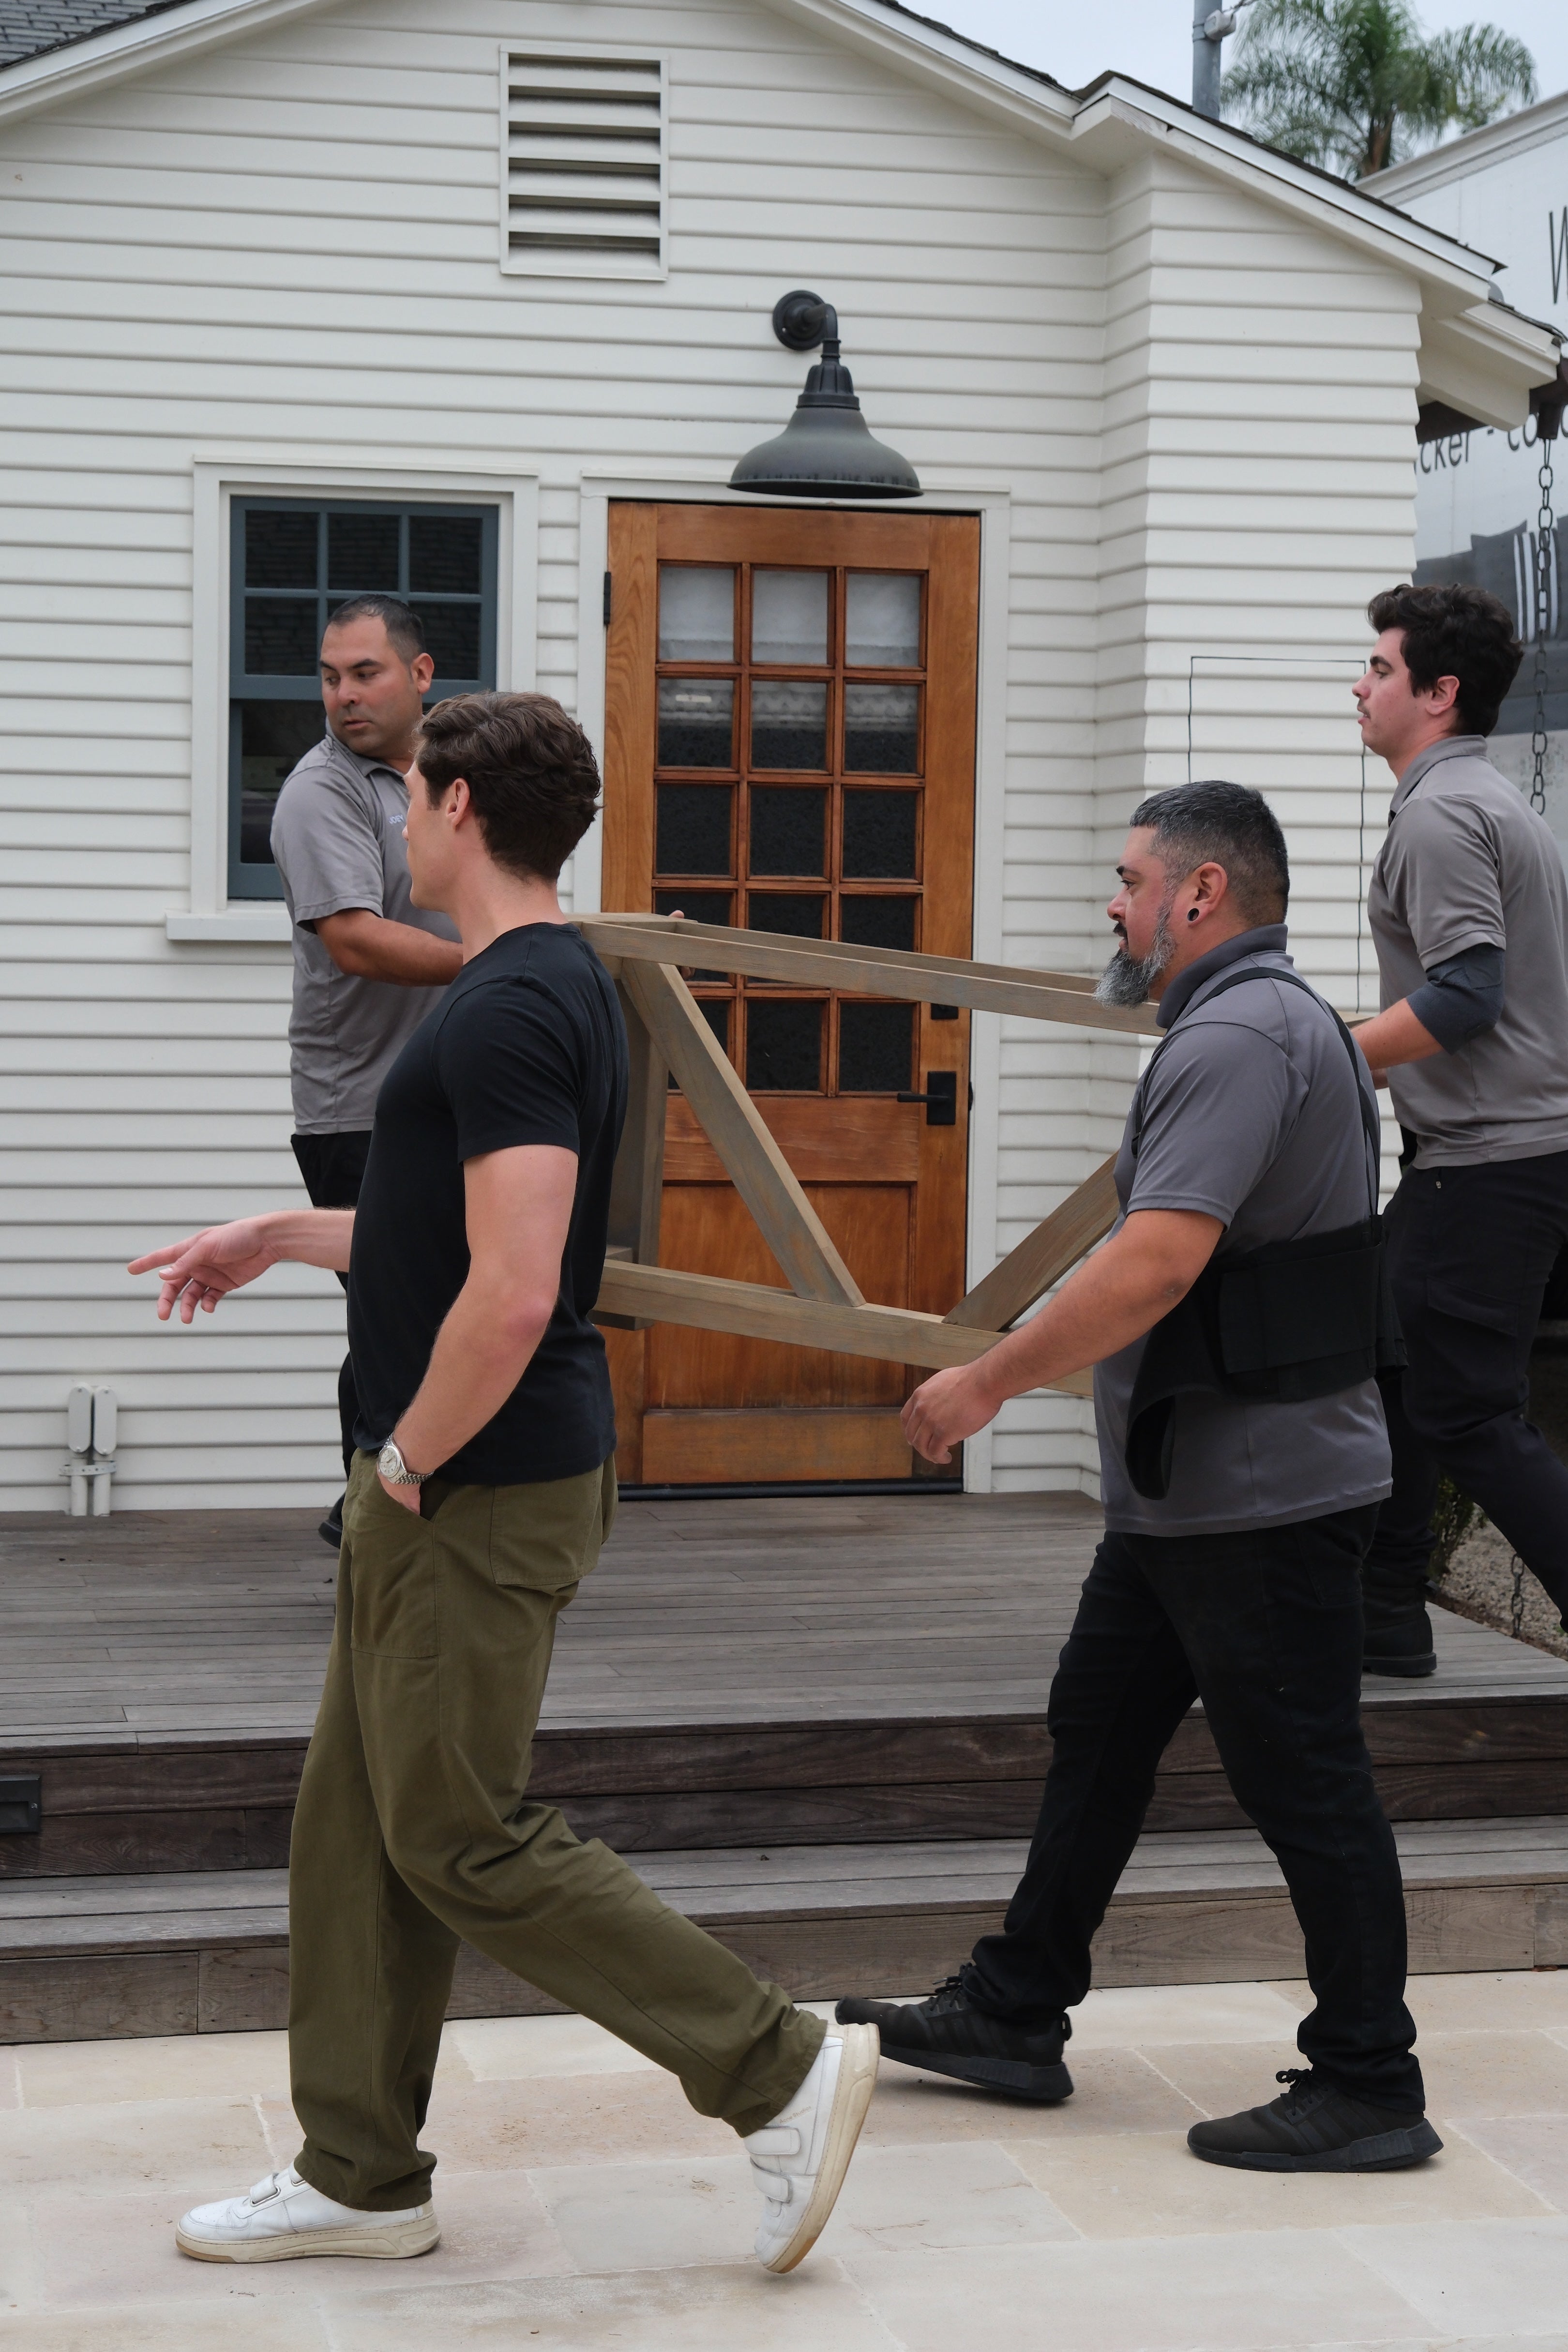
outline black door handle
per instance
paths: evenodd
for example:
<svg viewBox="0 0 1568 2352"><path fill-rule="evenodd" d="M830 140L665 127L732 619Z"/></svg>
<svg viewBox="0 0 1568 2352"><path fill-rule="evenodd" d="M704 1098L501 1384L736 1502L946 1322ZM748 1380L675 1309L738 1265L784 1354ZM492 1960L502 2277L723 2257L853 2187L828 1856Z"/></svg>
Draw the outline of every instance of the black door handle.
<svg viewBox="0 0 1568 2352"><path fill-rule="evenodd" d="M899 1092L897 1098L900 1103L924 1104L926 1108L926 1124L932 1126L955 1126L957 1116L957 1075L954 1071L938 1071L926 1072L926 1088L924 1092Z"/></svg>

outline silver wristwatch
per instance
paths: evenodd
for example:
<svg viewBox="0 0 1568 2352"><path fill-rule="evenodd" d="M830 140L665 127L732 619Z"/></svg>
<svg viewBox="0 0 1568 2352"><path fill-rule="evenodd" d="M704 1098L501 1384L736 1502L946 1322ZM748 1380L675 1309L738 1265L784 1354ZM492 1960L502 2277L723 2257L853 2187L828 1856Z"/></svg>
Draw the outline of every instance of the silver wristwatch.
<svg viewBox="0 0 1568 2352"><path fill-rule="evenodd" d="M415 1471L407 1465L395 1441L390 1437L384 1445L378 1456L377 1465L380 1475L389 1485L419 1486L425 1483L432 1474Z"/></svg>

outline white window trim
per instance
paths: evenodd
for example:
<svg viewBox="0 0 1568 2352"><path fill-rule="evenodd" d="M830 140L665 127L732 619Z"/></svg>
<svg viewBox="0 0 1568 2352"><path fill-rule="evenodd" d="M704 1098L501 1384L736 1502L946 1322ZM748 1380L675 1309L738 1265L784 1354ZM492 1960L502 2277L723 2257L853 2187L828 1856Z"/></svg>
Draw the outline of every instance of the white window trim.
<svg viewBox="0 0 1568 2352"><path fill-rule="evenodd" d="M165 934L172 941L289 942L290 927L282 903L228 900L227 883L230 522L232 499L247 495L394 497L404 502L473 498L500 509L497 580L497 685L502 690L527 690L534 686L537 655L538 476L512 468L487 470L468 461L446 463L425 453L382 456L368 463L363 449L302 465L270 451L197 451L194 460L191 839L189 907L165 915Z"/></svg>
<svg viewBox="0 0 1568 2352"><path fill-rule="evenodd" d="M897 510L978 513L981 519L973 921L977 953L1000 938L1003 921L1008 623L1010 605L1011 488L993 481L973 484L928 478L920 499L900 502ZM661 475L584 470L580 489L579 719L603 763L605 687L603 581L608 560L608 507L612 500L686 501L757 508L770 503L797 513L807 501L766 501L728 488L728 468L707 475L690 467ZM972 1016L971 1077L974 1097L969 1129L966 1287L971 1287L995 1265L1000 1164L1001 1020L979 1012ZM596 911L601 905L602 834L598 820L574 854L574 910ZM989 1493L992 1488L992 1428L965 1442L965 1491ZM888 501L833 501L833 509L889 513Z"/></svg>
<svg viewBox="0 0 1568 2352"><path fill-rule="evenodd" d="M591 42L546 40L541 36L537 42L501 43L498 52L498 260L502 275L556 278L654 284L664 281L668 276L670 130L668 59L656 49L614 41ZM659 250L657 264L637 263L609 256L597 262L584 255L542 258L513 253L510 244L510 67L513 56L526 56L531 45L555 58L614 58L658 66L660 107Z"/></svg>

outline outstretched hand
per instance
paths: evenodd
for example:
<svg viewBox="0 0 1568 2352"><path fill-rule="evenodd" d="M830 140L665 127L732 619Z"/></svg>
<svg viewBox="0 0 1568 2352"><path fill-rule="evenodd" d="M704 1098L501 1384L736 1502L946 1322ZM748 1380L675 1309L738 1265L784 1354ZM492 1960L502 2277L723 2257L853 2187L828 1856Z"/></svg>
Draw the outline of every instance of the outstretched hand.
<svg viewBox="0 0 1568 2352"><path fill-rule="evenodd" d="M157 1271L163 1279L156 1310L160 1320L169 1320L177 1303L182 1322L191 1324L198 1307L210 1315L223 1296L256 1279L278 1260L266 1240L262 1221L252 1217L216 1226L155 1249L130 1263L127 1271L133 1275Z"/></svg>

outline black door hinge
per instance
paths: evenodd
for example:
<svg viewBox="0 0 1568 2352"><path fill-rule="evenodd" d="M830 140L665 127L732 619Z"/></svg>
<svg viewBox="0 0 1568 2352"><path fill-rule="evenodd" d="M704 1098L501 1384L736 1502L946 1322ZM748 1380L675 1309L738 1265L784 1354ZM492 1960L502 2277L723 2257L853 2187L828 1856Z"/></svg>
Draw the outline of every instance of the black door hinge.
<svg viewBox="0 0 1568 2352"><path fill-rule="evenodd" d="M610 626L612 615L612 574L609 570L605 570L603 580L603 625L606 629Z"/></svg>
<svg viewBox="0 0 1568 2352"><path fill-rule="evenodd" d="M37 1834L41 1828L41 1777L38 1773L0 1773L0 1834Z"/></svg>

